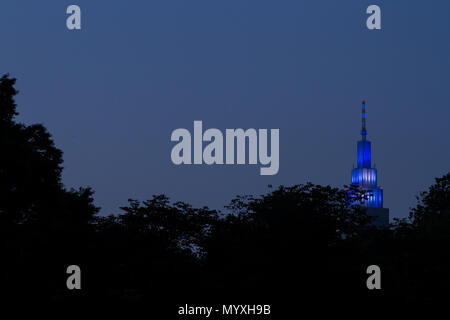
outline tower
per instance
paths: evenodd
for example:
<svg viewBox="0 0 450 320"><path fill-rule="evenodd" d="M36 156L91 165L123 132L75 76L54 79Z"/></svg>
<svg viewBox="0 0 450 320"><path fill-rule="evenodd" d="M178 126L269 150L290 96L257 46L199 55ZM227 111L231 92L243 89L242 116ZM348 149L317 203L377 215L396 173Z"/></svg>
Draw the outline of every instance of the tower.
<svg viewBox="0 0 450 320"><path fill-rule="evenodd" d="M371 157L371 142L367 140L366 117L366 112L365 99L362 102L362 117L361 140L357 142L357 167L352 169L352 185L356 186L366 191L367 191L368 199L363 201L361 205L367 208L367 214L372 217L372 224L378 227L388 226L389 222L389 209L383 207L383 189L377 185L377 168L372 168Z"/></svg>

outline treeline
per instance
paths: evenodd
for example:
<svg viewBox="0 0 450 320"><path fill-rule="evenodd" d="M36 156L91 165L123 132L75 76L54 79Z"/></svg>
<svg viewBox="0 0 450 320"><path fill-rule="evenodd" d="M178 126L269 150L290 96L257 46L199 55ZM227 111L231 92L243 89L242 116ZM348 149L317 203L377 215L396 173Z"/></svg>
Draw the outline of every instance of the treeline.
<svg viewBox="0 0 450 320"><path fill-rule="evenodd" d="M444 300L450 283L450 174L437 179L435 184L419 196L417 206L411 210L409 219L399 220L385 229L372 228L363 208L349 205L348 190L309 184L278 188L260 197L245 196L237 197L221 212L207 208L195 208L184 202L172 202L164 195L153 196L150 200L142 202L132 200L115 215L102 217L93 203L92 189L67 190L61 182L62 152L55 147L50 135L42 125L27 126L16 122L15 80L6 75L0 79L0 237L1 254L0 275L1 287L11 298L22 299L27 298L60 301L160 301L216 303L272 303L279 300L293 307L313 303L324 305L337 302L345 306L354 304L397 305L427 304ZM82 290L68 290L66 286L66 267L77 264L82 269ZM368 290L366 286L366 267L374 264L380 266L382 290Z"/></svg>

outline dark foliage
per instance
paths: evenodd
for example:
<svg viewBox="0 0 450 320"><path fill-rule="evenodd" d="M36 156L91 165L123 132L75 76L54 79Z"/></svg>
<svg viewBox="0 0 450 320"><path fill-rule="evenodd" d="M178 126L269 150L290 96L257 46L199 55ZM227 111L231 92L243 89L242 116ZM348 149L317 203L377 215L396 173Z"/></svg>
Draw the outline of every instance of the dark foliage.
<svg viewBox="0 0 450 320"><path fill-rule="evenodd" d="M387 229L373 229L362 207L348 205L356 199L350 199L348 190L308 184L279 188L259 197L243 196L235 198L224 212L190 206L181 202L171 203L167 197L160 195L143 202L132 200L115 215L98 217L91 189L68 190L61 184L62 152L56 148L50 135L42 125L26 125L15 122L15 79L3 76L0 80L0 242L3 260L0 268L2 288L11 297L19 299L26 297L56 300L111 300L115 301L134 300L152 302L194 303L280 303L292 308L314 304L327 305L338 303L344 307L349 304L392 305L428 304L446 298L445 291L450 285L450 174L436 180L436 184L419 196L417 207L412 209L409 220L397 220ZM82 268L82 291L69 291L66 287L66 267L73 263ZM366 287L366 267L373 264L380 265L382 272L382 291L369 291Z"/></svg>

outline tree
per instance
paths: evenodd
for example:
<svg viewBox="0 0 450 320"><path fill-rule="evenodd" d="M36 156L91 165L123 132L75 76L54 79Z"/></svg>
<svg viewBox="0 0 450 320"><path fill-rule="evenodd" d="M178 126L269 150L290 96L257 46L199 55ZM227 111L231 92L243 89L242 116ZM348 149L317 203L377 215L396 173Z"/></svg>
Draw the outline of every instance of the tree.
<svg viewBox="0 0 450 320"><path fill-rule="evenodd" d="M40 124L26 125L16 122L14 117L18 115L14 98L18 93L15 87L16 79L5 75L0 78L0 148L1 152L0 163L0 223L34 223L47 226L51 225L72 224L79 218L79 223L84 223L90 220L99 210L93 206L92 189L82 189L78 191L66 191L61 182L62 160L62 151L57 148L50 134L44 126ZM69 212L75 207L83 207L84 211L74 215ZM64 218L69 219L63 223Z"/></svg>
<svg viewBox="0 0 450 320"><path fill-rule="evenodd" d="M17 122L15 118L18 114L15 99L18 92L15 88L16 79L4 75L0 79L0 247L3 262L0 266L0 270L2 287L12 296L17 295L23 299L26 293L39 298L54 294L60 282L53 276L67 267L69 261L77 260L79 264L87 261L86 251L94 229L92 224L98 211L97 207L93 204L93 191L89 188L84 188L67 190L61 182L62 162L62 152L56 147L50 134L42 124L25 125Z"/></svg>
<svg viewBox="0 0 450 320"><path fill-rule="evenodd" d="M289 187L281 187L260 197L245 196L234 199L228 208L230 212L215 225L210 237L207 241L206 250L208 254L205 259L207 270L217 278L222 277L221 281L224 291L231 288L244 296L258 295L262 298L294 298L286 288L307 292L311 299L317 295L324 297L324 292L331 293L334 288L340 288L339 281L344 282L351 277L355 278L359 273L351 273L357 266L349 259L341 259L349 252L348 248L354 239L364 232L368 221L364 211L358 206L350 206L347 197L347 191L335 188L308 183Z"/></svg>
<svg viewBox="0 0 450 320"><path fill-rule="evenodd" d="M449 173L441 177L435 179L435 184L429 187L428 191L423 192L417 197L418 205L410 211L410 217L415 227L434 235L435 236L441 235L442 236L447 236L450 228L450 173Z"/></svg>

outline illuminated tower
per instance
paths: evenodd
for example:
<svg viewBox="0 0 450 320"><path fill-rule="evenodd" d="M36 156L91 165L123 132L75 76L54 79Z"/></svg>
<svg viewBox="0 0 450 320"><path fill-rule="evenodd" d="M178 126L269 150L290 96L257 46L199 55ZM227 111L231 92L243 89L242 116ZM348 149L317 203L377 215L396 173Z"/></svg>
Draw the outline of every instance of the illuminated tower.
<svg viewBox="0 0 450 320"><path fill-rule="evenodd" d="M373 224L379 227L389 225L389 209L383 207L383 191L381 187L377 186L377 169L372 168L371 159L371 142L366 139L367 134L366 125L366 116L365 99L362 102L362 126L361 133L362 139L357 144L357 167L352 169L352 185L359 187L366 191L368 195L368 199L364 201L360 204L367 208L367 214L373 218Z"/></svg>

